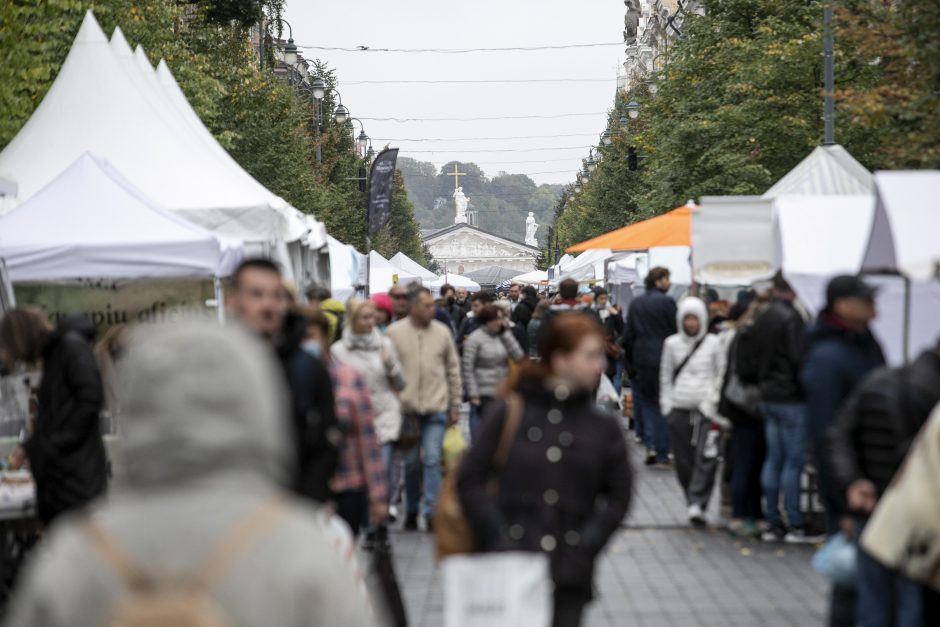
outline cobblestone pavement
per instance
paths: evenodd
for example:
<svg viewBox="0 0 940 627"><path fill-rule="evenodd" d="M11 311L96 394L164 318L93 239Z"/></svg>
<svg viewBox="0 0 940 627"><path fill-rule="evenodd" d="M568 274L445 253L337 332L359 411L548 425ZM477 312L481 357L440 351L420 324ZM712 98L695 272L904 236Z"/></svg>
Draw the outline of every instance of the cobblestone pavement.
<svg viewBox="0 0 940 627"><path fill-rule="evenodd" d="M632 510L623 529L612 538L594 574L597 599L590 607L585 623L588 627L653 626L809 626L824 625L828 585L809 565L814 548L763 544L757 541L735 539L718 526L703 530L688 529L681 495L673 472L637 467L638 486ZM443 598L439 571L433 556L433 540L427 533L393 533L396 565L412 626L436 627L443 624ZM717 520L717 503L709 511L709 520ZM641 450L633 449L634 459L640 459Z"/></svg>

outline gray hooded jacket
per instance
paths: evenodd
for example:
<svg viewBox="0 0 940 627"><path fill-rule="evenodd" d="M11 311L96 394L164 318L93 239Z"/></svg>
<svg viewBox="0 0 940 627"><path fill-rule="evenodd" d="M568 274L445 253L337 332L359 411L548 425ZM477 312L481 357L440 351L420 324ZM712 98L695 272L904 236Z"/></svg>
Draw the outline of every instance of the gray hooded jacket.
<svg viewBox="0 0 940 627"><path fill-rule="evenodd" d="M270 351L242 330L205 323L140 328L132 343L124 366L125 433L116 486L109 501L92 508L91 518L151 576L170 581L185 581L202 566L227 533L266 500L281 493L289 478L294 448L289 445L284 403L287 395ZM212 588L213 596L233 626L246 627L277 625L281 627L369 625L372 621L367 597L357 581L355 560L347 559L325 514L308 504L292 501L284 492L288 511L255 541L247 545ZM87 517L63 518L34 559L15 596L6 624L11 627L101 627L127 593L127 586L88 541L83 529Z"/></svg>

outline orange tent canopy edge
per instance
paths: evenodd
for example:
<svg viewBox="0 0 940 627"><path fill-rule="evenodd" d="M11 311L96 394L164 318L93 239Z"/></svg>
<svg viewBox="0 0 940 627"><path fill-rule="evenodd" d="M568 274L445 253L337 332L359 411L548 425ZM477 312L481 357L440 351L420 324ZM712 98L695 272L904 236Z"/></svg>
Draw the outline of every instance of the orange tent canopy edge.
<svg viewBox="0 0 940 627"><path fill-rule="evenodd" d="M650 248L664 246L691 246L691 217L696 205L685 205L662 215L629 225L585 241L567 248L565 252L574 253L594 249L610 249L615 251L634 250L646 250Z"/></svg>

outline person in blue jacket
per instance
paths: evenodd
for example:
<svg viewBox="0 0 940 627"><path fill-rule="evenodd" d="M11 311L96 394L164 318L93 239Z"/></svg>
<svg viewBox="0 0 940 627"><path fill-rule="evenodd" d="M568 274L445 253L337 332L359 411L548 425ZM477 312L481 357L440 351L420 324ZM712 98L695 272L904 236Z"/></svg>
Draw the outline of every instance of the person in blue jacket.
<svg viewBox="0 0 940 627"><path fill-rule="evenodd" d="M818 473L820 494L826 511L827 532L831 535L839 531L841 519L848 513L845 497L834 477L828 434L840 407L854 389L871 371L885 363L883 351L868 327L876 315L874 299L876 290L857 276L841 275L829 281L826 292L826 306L808 333L808 347L800 376L807 407L809 438ZM833 590L829 625L855 625L855 605L854 590L836 585Z"/></svg>

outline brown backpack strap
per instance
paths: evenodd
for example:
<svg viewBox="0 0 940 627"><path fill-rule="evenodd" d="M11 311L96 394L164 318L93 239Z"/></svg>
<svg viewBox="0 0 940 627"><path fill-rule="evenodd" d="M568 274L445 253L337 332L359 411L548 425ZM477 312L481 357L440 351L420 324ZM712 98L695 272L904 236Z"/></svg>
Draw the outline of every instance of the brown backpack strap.
<svg viewBox="0 0 940 627"><path fill-rule="evenodd" d="M192 581L191 587L210 588L214 583L240 555L248 549L281 518L288 512L288 506L283 496L278 495L265 501L231 530L216 547Z"/></svg>
<svg viewBox="0 0 940 627"><path fill-rule="evenodd" d="M153 580L135 565L133 558L117 541L90 519L83 527L83 532L97 550L99 554L125 582L130 589L142 589L153 585Z"/></svg>
<svg viewBox="0 0 940 627"><path fill-rule="evenodd" d="M249 548L263 533L271 528L288 510L287 504L283 497L279 495L266 500L238 523L217 545L196 575L190 581L188 585L190 589L208 589L243 552ZM129 553L111 536L99 526L90 521L84 526L84 532L105 561L112 567L131 589L138 590L155 586L155 580L138 567Z"/></svg>

